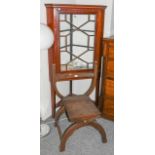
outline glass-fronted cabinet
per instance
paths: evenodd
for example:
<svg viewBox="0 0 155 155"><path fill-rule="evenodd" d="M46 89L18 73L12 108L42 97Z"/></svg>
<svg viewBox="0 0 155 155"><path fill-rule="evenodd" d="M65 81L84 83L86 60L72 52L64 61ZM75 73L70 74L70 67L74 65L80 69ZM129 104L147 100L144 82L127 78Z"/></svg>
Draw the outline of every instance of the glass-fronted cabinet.
<svg viewBox="0 0 155 155"><path fill-rule="evenodd" d="M49 49L48 55L49 61L49 73L51 82L52 84L52 76L53 71L52 66L54 64L58 79L63 81L70 80L70 94L72 94L72 80L81 79L87 79L87 77L90 77L91 73L94 73L95 66L95 62L97 62L98 71L100 69L101 59L102 45L103 31L104 27L103 26L105 6L87 5L79 5L57 4L46 4L47 18L47 23L49 27L53 30L54 34L54 42L53 47ZM98 96L98 89L97 87L96 92ZM98 72L99 77L100 72ZM99 80L98 83L99 86ZM54 91L53 94L54 96Z"/></svg>

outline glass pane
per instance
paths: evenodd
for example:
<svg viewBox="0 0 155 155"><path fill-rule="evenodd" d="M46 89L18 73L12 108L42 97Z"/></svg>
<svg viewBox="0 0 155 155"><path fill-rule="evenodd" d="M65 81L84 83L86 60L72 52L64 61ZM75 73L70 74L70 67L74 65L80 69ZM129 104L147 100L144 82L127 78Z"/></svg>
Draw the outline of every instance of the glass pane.
<svg viewBox="0 0 155 155"><path fill-rule="evenodd" d="M95 37L95 33L96 15L94 14L89 15L87 14L60 14L59 20L60 26L60 55L61 71L74 70L91 69L93 68L94 54Z"/></svg>

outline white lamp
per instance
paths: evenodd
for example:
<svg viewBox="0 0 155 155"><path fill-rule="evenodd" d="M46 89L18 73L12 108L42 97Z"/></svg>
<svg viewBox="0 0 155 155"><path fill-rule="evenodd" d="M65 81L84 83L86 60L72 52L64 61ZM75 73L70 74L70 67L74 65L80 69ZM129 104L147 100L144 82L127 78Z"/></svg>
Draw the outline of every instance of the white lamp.
<svg viewBox="0 0 155 155"><path fill-rule="evenodd" d="M40 50L43 51L41 50L46 50L50 48L52 45L54 41L54 38L52 30L47 26L44 24L40 24ZM44 122L43 124L41 121L40 130L40 136L43 137L47 135L49 132L50 134L50 127Z"/></svg>
<svg viewBox="0 0 155 155"><path fill-rule="evenodd" d="M40 50L44 50L50 48L52 45L54 41L54 38L52 30L44 24L40 24Z"/></svg>

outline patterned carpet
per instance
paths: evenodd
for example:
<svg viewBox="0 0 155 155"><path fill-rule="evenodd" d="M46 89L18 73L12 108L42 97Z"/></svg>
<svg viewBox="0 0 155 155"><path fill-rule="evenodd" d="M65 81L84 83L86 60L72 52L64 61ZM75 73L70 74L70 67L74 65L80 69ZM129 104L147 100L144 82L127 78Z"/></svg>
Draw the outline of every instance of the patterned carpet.
<svg viewBox="0 0 155 155"><path fill-rule="evenodd" d="M40 151L40 155L114 155L114 123L110 121L103 119L98 119L97 121L103 126L107 135L107 138L108 142L106 143L102 143L101 140L100 133L99 135L98 131L91 127L84 127L75 131L73 135L69 138L66 144L66 150L63 152L59 152L59 142L60 144L58 133L56 128L51 123L51 133L47 136L43 138L41 138ZM62 120L60 123L61 128L64 129L69 125L69 122L66 120Z"/></svg>

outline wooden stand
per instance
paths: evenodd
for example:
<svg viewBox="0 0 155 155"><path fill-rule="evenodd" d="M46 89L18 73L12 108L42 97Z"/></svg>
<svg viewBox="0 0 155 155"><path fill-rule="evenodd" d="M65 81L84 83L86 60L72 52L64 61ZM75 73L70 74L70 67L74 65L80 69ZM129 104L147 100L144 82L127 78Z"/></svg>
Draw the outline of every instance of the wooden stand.
<svg viewBox="0 0 155 155"><path fill-rule="evenodd" d="M108 142L107 141L105 132L102 126L94 120L100 116L100 112L98 110L95 106L93 102L87 96L83 95L84 96L76 96L66 97L68 98L64 99L63 106L58 111L55 118L55 126L57 127L61 143L60 144L60 151L64 151L67 139L78 129L82 127L89 126L93 127L98 130L101 135L103 144L104 143ZM66 112L68 116L69 121L73 122L72 123L64 132L62 135L61 129L58 122L60 117L64 112Z"/></svg>
<svg viewBox="0 0 155 155"><path fill-rule="evenodd" d="M47 13L47 17L48 25L54 32L54 39L55 37L54 45L49 51L49 70L51 86L52 110L52 115L55 120L55 126L57 127L60 138L60 151L65 151L65 144L67 140L72 134L76 130L82 127L87 126L91 126L98 130L101 134L103 143L107 141L105 132L102 126L95 122L96 118L101 117L101 114L95 105L98 105L98 94L100 70L100 59L102 43L103 29L104 12L105 6L100 6L76 5L46 4ZM92 80L90 88L82 95L76 95L72 90L72 80L81 80L84 79L90 79ZM65 96L58 91L56 84L59 81L70 81L70 91L69 95ZM67 128L63 134L62 133L58 123L60 117L65 111L69 121L73 123ZM96 100L92 101L89 96L95 88L96 90ZM60 97L60 101L56 104L56 96Z"/></svg>

